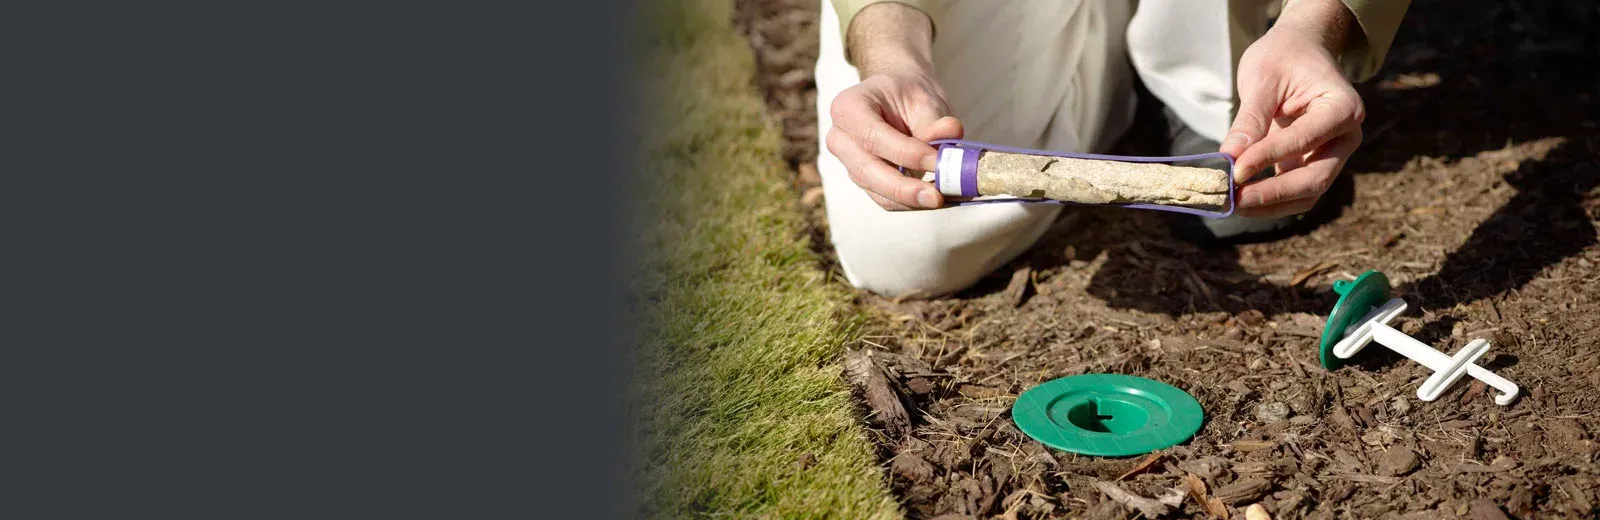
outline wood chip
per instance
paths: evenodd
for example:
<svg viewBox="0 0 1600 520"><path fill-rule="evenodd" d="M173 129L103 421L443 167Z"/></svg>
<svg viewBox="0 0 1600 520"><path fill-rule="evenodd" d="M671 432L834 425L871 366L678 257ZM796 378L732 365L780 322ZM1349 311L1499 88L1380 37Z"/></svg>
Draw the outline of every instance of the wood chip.
<svg viewBox="0 0 1600 520"><path fill-rule="evenodd" d="M1470 507L1470 518L1473 520L1509 520L1509 518L1501 508L1493 501L1485 498L1481 498L1472 501Z"/></svg>
<svg viewBox="0 0 1600 520"><path fill-rule="evenodd" d="M1256 501L1263 497L1272 487L1272 483L1264 479L1254 478L1244 478L1216 490L1215 494L1216 498L1227 504L1236 506L1242 504Z"/></svg>
<svg viewBox="0 0 1600 520"><path fill-rule="evenodd" d="M1147 518L1155 518L1166 515L1169 511L1169 507L1157 500L1137 495L1127 491L1114 483L1101 481L1095 483L1095 487L1107 495L1110 499L1140 512Z"/></svg>
<svg viewBox="0 0 1600 520"><path fill-rule="evenodd" d="M936 388L931 381L922 377L918 377L906 381L907 388L914 393L921 395L932 393Z"/></svg>
<svg viewBox="0 0 1600 520"><path fill-rule="evenodd" d="M1383 476L1402 476L1410 473L1420 467L1420 457L1410 447L1402 445L1394 445L1385 450L1379 461L1377 473Z"/></svg>
<svg viewBox="0 0 1600 520"><path fill-rule="evenodd" d="M1164 458L1166 454L1157 452L1159 453L1152 453L1120 476L1115 480L1119 481L1126 480L1127 478L1147 471L1154 466Z"/></svg>
<svg viewBox="0 0 1600 520"><path fill-rule="evenodd" d="M872 413L872 419L879 423L896 439L903 437L909 431L910 419L898 396L890 387L887 379L867 351L856 350L845 353L842 363L848 379L858 390Z"/></svg>
<svg viewBox="0 0 1600 520"><path fill-rule="evenodd" d="M1021 306L1025 301L1031 280L1032 268L1026 265L1023 265L1015 270L1006 288L1003 293L1007 301L1014 307Z"/></svg>
<svg viewBox="0 0 1600 520"><path fill-rule="evenodd" d="M1588 512L1593 511L1594 507L1588 496L1588 494L1584 487L1570 478L1562 481L1558 484L1577 507L1578 510Z"/></svg>
<svg viewBox="0 0 1600 520"><path fill-rule="evenodd" d="M920 482L934 478L937 470L931 463L914 453L904 452L897 455L891 460L890 468L893 473L913 482Z"/></svg>
<svg viewBox="0 0 1600 520"><path fill-rule="evenodd" d="M1460 401L1464 406L1485 393L1487 386L1483 381L1474 379L1471 382L1467 391L1462 396Z"/></svg>
<svg viewBox="0 0 1600 520"><path fill-rule="evenodd" d="M1271 449L1276 447L1276 443L1264 440L1242 440L1233 442L1231 446L1237 451L1247 452Z"/></svg>
<svg viewBox="0 0 1600 520"><path fill-rule="evenodd" d="M1229 513L1227 508L1219 499L1209 496L1204 481L1192 473L1186 473L1185 486L1187 492L1190 497L1194 498L1195 502L1211 516L1225 520L1229 519Z"/></svg>
<svg viewBox="0 0 1600 520"><path fill-rule="evenodd" d="M1211 456L1180 461L1177 465L1183 471L1195 474L1204 479L1216 480L1222 476L1226 471L1227 461L1221 457Z"/></svg>

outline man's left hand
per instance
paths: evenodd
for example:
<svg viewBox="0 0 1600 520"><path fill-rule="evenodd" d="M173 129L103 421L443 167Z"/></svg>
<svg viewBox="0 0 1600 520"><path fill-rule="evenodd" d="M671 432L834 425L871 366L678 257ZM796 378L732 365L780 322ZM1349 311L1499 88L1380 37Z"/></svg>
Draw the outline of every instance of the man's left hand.
<svg viewBox="0 0 1600 520"><path fill-rule="evenodd" d="M1304 0L1290 3L1276 25L1248 48L1240 59L1237 88L1241 99L1238 114L1219 151L1235 157L1235 181L1240 183L1238 213L1248 217L1278 217L1307 212L1332 183L1362 140L1361 124L1366 113L1358 93L1340 71L1336 55L1342 47L1351 16L1339 0ZM1276 167L1277 175L1254 182L1247 182L1269 167Z"/></svg>

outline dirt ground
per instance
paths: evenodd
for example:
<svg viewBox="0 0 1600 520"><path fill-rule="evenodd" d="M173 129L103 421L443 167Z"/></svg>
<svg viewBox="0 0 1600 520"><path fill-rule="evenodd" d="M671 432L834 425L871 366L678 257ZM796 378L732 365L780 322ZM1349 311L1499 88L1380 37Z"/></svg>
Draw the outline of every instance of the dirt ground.
<svg viewBox="0 0 1600 520"><path fill-rule="evenodd" d="M1201 248L1172 238L1160 213L1115 209L1069 209L1046 238L1016 262L954 298L897 302L863 294L859 301L873 317L863 348L906 413L904 425L882 408L867 407L897 494L916 518L1133 518L1162 512L1124 504L1184 491L1190 496L1166 511L1171 517L1239 516L1258 503L1275 518L1600 518L1600 503L1600 284L1596 284L1600 213L1600 9L1590 2L1517 2L1416 0L1380 78L1360 87L1369 111L1364 144L1344 171L1354 177L1354 199L1336 218L1307 234L1241 247ZM1008 415L1015 396L1042 381L1082 373L1128 373L1168 382L1193 394L1207 411L1206 423L1194 440L1147 458L1103 459L1050 450L1020 434ZM1330 284L1372 268L1385 272L1411 308L1397 326L1423 341L1450 352L1481 336L1494 342L1483 363L1524 388L1520 401L1498 407L1481 384L1461 382L1435 403L1416 400L1415 388L1430 372L1377 347L1363 352L1358 363L1330 372L1317 363L1317 338L1334 299ZM813 160L817 137L811 69L816 53L817 0L740 0L737 23L749 34L774 114L783 120L798 196L811 210L819 244L828 244ZM1162 153L1147 116L1123 150ZM1120 501L1103 489L1108 482L1127 492Z"/></svg>

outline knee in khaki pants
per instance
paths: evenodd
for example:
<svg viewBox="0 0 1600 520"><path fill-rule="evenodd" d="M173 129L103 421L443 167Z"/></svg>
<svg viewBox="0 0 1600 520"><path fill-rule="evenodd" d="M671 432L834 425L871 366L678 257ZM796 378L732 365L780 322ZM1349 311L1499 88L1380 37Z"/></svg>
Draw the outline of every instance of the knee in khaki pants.
<svg viewBox="0 0 1600 520"><path fill-rule="evenodd" d="M1051 205L992 205L952 208L932 211L890 212L881 209L858 190L853 194L835 194L838 190L825 186L830 225L842 268L850 282L857 287L890 297L930 297L944 295L967 287L1025 250L1048 228L1061 208ZM850 195L859 195L863 200L849 201Z"/></svg>

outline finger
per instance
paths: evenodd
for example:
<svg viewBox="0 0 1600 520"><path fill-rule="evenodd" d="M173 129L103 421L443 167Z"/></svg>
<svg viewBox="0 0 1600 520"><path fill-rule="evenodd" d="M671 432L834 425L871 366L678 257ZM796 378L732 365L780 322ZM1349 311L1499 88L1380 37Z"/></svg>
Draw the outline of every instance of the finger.
<svg viewBox="0 0 1600 520"><path fill-rule="evenodd" d="M857 141L842 133L830 131L827 139L829 148L843 163L853 181L865 190L910 208L934 209L943 204L943 197L930 183L904 175L888 163L863 149Z"/></svg>
<svg viewBox="0 0 1600 520"><path fill-rule="evenodd" d="M1246 148L1236 161L1236 171L1242 172L1242 178L1248 179L1265 167L1295 156L1304 155L1318 148L1334 137L1359 129L1359 112L1353 99L1354 94L1346 95L1341 94L1322 97L1312 101L1304 114L1296 118L1293 123L1279 131L1270 133L1258 142Z"/></svg>
<svg viewBox="0 0 1600 520"><path fill-rule="evenodd" d="M1250 218L1277 218L1304 213L1311 210L1320 197L1311 197L1275 204L1270 206L1250 208L1241 208L1235 213Z"/></svg>
<svg viewBox="0 0 1600 520"><path fill-rule="evenodd" d="M1238 112L1228 133L1221 144L1219 151L1238 159L1250 145L1261 141L1268 133L1269 126L1277 113L1282 96L1278 94L1275 82L1262 80L1253 81L1247 86L1242 78L1239 85L1240 103ZM1241 182L1249 178L1243 177L1235 179Z"/></svg>
<svg viewBox="0 0 1600 520"><path fill-rule="evenodd" d="M1276 172L1285 172L1296 169L1304 165L1308 156L1295 156L1284 159L1273 165ZM1283 129L1291 125L1296 117L1288 116L1279 116L1273 120L1271 127L1268 132L1268 136ZM1259 171L1254 175L1260 176Z"/></svg>
<svg viewBox="0 0 1600 520"><path fill-rule="evenodd" d="M869 191L865 191L869 197L883 209L889 211L905 211L914 209L877 194Z"/></svg>
<svg viewBox="0 0 1600 520"><path fill-rule="evenodd" d="M957 118L950 116L945 116L925 124L912 127L914 137L920 140L929 141L944 139L961 139L964 134L964 127Z"/></svg>
<svg viewBox="0 0 1600 520"><path fill-rule="evenodd" d="M925 142L904 134L887 123L879 112L879 108L863 95L839 95L832 104L831 113L834 126L850 136L865 152L906 168L930 171L936 168L935 150Z"/></svg>
<svg viewBox="0 0 1600 520"><path fill-rule="evenodd" d="M1239 187L1240 209L1266 207L1306 198L1316 198L1326 191L1339 173L1348 157L1360 144L1362 134L1358 131L1343 135L1307 156L1299 167L1288 170L1280 170L1278 175Z"/></svg>

